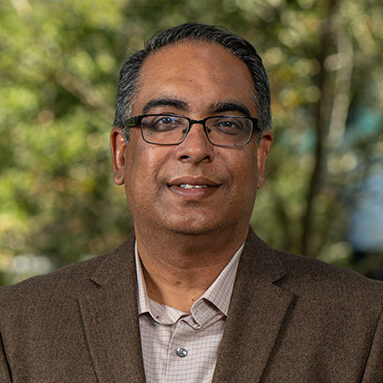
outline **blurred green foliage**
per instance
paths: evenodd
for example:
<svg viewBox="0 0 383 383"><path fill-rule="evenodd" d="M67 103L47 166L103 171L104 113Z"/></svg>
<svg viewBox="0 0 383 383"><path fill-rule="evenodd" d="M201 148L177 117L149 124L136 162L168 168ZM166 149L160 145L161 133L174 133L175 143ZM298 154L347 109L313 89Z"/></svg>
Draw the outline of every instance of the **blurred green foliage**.
<svg viewBox="0 0 383 383"><path fill-rule="evenodd" d="M370 174L373 161L383 152L382 129L383 71L381 60L383 41L383 4L378 0L321 0L212 0L208 2L201 0L127 0L2 0L0 6L0 241L0 283L8 284L40 271L32 265L42 265L42 272L115 248L132 229L132 221L122 189L113 185L108 143L119 71L125 57L138 49L157 30L184 22L195 21L225 26L252 42L263 57L272 85L275 142L269 164L267 184L259 194L252 223L258 233L271 245L359 270L369 275L383 266L383 253L374 254L362 263L353 262L350 245L345 241L349 210L355 202L353 198L346 198L347 186L357 184ZM375 111L380 121L374 129L347 141L354 117L363 110ZM29 266L16 274L19 259Z"/></svg>

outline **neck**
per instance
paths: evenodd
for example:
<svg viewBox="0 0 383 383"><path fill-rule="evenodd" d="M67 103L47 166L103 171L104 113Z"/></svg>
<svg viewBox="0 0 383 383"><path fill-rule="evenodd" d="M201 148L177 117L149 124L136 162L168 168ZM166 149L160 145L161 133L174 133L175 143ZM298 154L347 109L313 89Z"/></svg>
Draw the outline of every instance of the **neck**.
<svg viewBox="0 0 383 383"><path fill-rule="evenodd" d="M212 233L197 235L188 235L176 233L166 233L152 232L148 235L143 235L137 226L135 228L138 252L143 266L143 273L148 295L152 299L158 302L178 309L185 312L189 312L193 303L205 292L218 276L245 240L248 228L240 236L217 231Z"/></svg>

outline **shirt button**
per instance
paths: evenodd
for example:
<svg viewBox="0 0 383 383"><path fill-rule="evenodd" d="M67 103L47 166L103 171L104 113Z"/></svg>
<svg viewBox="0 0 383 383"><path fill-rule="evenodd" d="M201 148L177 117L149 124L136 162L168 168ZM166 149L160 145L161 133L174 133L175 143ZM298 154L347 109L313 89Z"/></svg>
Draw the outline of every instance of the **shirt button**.
<svg viewBox="0 0 383 383"><path fill-rule="evenodd" d="M187 356L188 351L184 348L182 347L180 347L176 349L176 353L178 357L182 358Z"/></svg>

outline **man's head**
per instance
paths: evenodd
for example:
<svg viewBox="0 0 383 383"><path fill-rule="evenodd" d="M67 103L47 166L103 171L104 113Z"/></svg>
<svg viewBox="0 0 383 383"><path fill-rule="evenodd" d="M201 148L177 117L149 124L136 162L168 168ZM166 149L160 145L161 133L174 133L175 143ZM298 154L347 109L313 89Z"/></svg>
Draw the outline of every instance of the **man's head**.
<svg viewBox="0 0 383 383"><path fill-rule="evenodd" d="M223 45L199 38L188 39L180 38L176 43L162 44L160 48L151 51L134 71L128 65L136 66L135 60L130 59L124 66L122 77L127 73L135 73L135 85L129 89L130 81L124 80L120 83L118 116L111 137L115 184L125 184L127 198L134 220L137 239L145 235L150 237L173 233L192 236L219 232L235 246L243 242L247 232L257 190L263 186L266 159L269 153L272 137L268 130L258 130L256 121L261 113L265 121L270 120L268 84L265 76L262 85L266 100L262 99L262 93L254 86L254 73L250 72L248 64ZM132 116L155 115L154 120L160 122L160 126L149 123L144 127L138 118L131 127L130 139L126 140L123 133L125 114ZM236 138L243 127L232 122L238 120L249 120L249 140L242 140L236 145ZM199 26L204 31L219 31L218 35L225 34L231 38L232 34L207 26ZM178 141L160 145L159 134ZM189 126L173 125L173 119L194 122ZM188 27L182 26L163 33L163 36ZM249 44L235 37L249 51L253 50ZM178 139L170 131L176 130L184 139ZM259 105L267 104L266 112L261 112ZM191 25L192 30L197 33L199 25ZM157 135L154 140L146 139L153 133ZM217 122L208 126L206 119ZM150 41L162 40L158 36ZM256 60L261 61L255 52ZM120 84L126 83L128 89Z"/></svg>
<svg viewBox="0 0 383 383"><path fill-rule="evenodd" d="M144 49L137 52L127 59L121 70L117 97L116 102L116 111L115 115L114 126L124 127L124 123L131 115L132 106L137 89L141 68L144 62L150 55L167 46L187 41L206 42L212 44L218 44L228 50L246 64L250 72L255 90L254 95L254 100L257 110L257 115L264 129L271 130L270 93L269 84L265 69L261 59L254 47L245 40L229 31L215 26L193 23L184 24L159 32L146 42ZM129 135L128 128L125 133Z"/></svg>

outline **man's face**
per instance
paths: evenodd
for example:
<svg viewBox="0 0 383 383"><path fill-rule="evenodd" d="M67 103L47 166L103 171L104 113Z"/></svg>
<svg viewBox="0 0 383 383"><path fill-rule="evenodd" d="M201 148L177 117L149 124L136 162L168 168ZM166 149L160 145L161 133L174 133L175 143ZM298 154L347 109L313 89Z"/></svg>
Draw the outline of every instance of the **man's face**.
<svg viewBox="0 0 383 383"><path fill-rule="evenodd" d="M257 189L263 187L265 163L272 139L271 133L265 133L259 146L255 134L249 144L243 147L229 148L210 145L201 124L194 124L182 144L171 146L159 146L144 142L139 129L132 128L130 140L126 145L118 128L113 129L111 139L114 164L114 180L116 184L124 184L129 205L134 219L136 231L162 230L187 234L199 234L228 229L232 232L236 230L247 232L249 222L255 200ZM133 115L166 113L182 115L198 120L209 116L226 114L243 116L246 108L252 117L257 117L253 98L254 90L249 71L245 64L221 46L196 42L186 42L161 49L146 59L141 70L137 91L133 105Z"/></svg>

